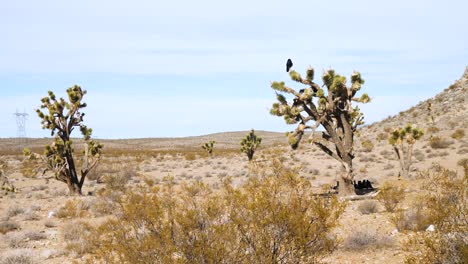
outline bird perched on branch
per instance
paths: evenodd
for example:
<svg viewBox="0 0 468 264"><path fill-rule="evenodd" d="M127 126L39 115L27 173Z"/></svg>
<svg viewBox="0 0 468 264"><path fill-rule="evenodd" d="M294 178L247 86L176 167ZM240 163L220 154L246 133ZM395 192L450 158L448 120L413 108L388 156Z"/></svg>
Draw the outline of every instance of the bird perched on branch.
<svg viewBox="0 0 468 264"><path fill-rule="evenodd" d="M286 65L286 70L288 73L290 69L293 65L292 61L290 60L292 59L288 59Z"/></svg>

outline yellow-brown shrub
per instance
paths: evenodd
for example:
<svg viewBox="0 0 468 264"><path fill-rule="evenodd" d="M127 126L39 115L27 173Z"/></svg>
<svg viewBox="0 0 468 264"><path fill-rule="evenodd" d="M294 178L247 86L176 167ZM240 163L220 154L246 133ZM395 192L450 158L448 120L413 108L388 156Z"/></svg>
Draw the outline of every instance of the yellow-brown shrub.
<svg viewBox="0 0 468 264"><path fill-rule="evenodd" d="M338 219L346 206L335 198L323 198L313 194L311 184L297 175L297 171L286 168L277 158L270 162L256 166L257 176L253 176L242 186L236 187L227 179L220 191L214 191L207 185L200 182L184 183L176 188L173 181L165 181L163 185L152 187L142 187L139 192L129 191L119 204L120 211L116 213L114 218L97 227L92 235L87 238L91 244L98 244L90 261L102 261L114 263L281 263L314 262L335 249L337 242L331 231L338 223Z"/></svg>
<svg viewBox="0 0 468 264"><path fill-rule="evenodd" d="M435 226L435 231L418 233L410 237L406 242L404 247L409 253L405 261L407 263L468 263L468 175L465 170L464 177L459 177L456 173L436 165L431 169L421 173L421 177L424 179L425 183L423 187L427 192L421 195L420 200L423 205L423 213L429 223Z"/></svg>
<svg viewBox="0 0 468 264"><path fill-rule="evenodd" d="M403 200L404 200L405 196L404 188L386 182L380 189L380 191L377 197L378 200L383 203L384 206L388 212L394 212L398 204Z"/></svg>

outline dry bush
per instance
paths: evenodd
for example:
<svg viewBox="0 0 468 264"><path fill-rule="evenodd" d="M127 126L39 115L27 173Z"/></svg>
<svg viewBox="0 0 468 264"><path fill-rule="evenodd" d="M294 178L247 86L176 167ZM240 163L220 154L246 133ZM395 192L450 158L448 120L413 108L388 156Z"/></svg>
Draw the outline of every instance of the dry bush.
<svg viewBox="0 0 468 264"><path fill-rule="evenodd" d="M379 194L377 195L377 199L384 205L385 209L389 212L394 212L395 209L402 200L404 200L405 196L404 188L390 184L390 183L386 182L381 188Z"/></svg>
<svg viewBox="0 0 468 264"><path fill-rule="evenodd" d="M19 248L24 247L24 243L25 235L22 233L11 233L7 235L6 240L10 248Z"/></svg>
<svg viewBox="0 0 468 264"><path fill-rule="evenodd" d="M20 207L17 205L13 205L11 206L10 206L7 212L7 216L9 217L13 217L24 213L25 211L25 209Z"/></svg>
<svg viewBox="0 0 468 264"><path fill-rule="evenodd" d="M360 203L357 209L358 209L359 212L363 214L372 214L378 212L378 203L375 201L371 200L367 200Z"/></svg>
<svg viewBox="0 0 468 264"><path fill-rule="evenodd" d="M57 209L56 217L61 218L70 218L83 217L88 215L89 213L88 211L91 205L90 203L84 200L76 199L72 199L74 200L68 200L58 211Z"/></svg>
<svg viewBox="0 0 468 264"><path fill-rule="evenodd" d="M175 189L175 178L167 178L160 186L141 188L139 192L128 191L119 203L120 210L115 214L116 217L107 221L95 229L87 239L89 244L95 245L93 259L88 261L103 261L113 263L293 263L302 262L311 263L335 249L337 242L331 231L338 223L339 216L343 213L345 205L334 198L324 198L313 195L311 183L297 176L297 171L288 169L276 158L267 164L253 164L252 177L242 186L236 187L227 179L219 191L214 191L210 186L198 181L183 183Z"/></svg>
<svg viewBox="0 0 468 264"><path fill-rule="evenodd" d="M385 140L389 139L388 138L388 133L386 133L382 132L378 134L376 138L379 142Z"/></svg>
<svg viewBox="0 0 468 264"><path fill-rule="evenodd" d="M121 192L111 191L113 190L101 189L103 190L98 193L99 198L93 203L91 207L91 211L97 216L102 216L112 214L116 211L118 203L121 199L120 199L122 194Z"/></svg>
<svg viewBox="0 0 468 264"><path fill-rule="evenodd" d="M429 126L427 129L427 131L429 134L433 134L439 132L440 130L438 127L434 126Z"/></svg>
<svg viewBox="0 0 468 264"><path fill-rule="evenodd" d="M374 146L375 145L371 142L373 141L367 140L365 140L361 142L362 151L365 152L371 152L373 150Z"/></svg>
<svg viewBox="0 0 468 264"><path fill-rule="evenodd" d="M433 136L435 137L430 138L429 143L430 147L434 149L444 149L449 147L453 143L447 140L437 136Z"/></svg>
<svg viewBox="0 0 468 264"><path fill-rule="evenodd" d="M465 136L465 132L464 129L458 129L450 136L454 139L460 140L461 139Z"/></svg>
<svg viewBox="0 0 468 264"><path fill-rule="evenodd" d="M36 241L46 239L47 237L48 236L44 233L38 232L29 232L25 234L25 237L30 240L32 241Z"/></svg>
<svg viewBox="0 0 468 264"><path fill-rule="evenodd" d="M0 264L31 264L35 263L30 253L28 252L21 251L3 258L1 259L0 260Z"/></svg>
<svg viewBox="0 0 468 264"><path fill-rule="evenodd" d="M395 245L394 238L390 237L389 235L381 234L375 231L367 229L363 229L354 231L345 238L343 242L343 248L350 250L361 250L369 247L380 248L387 247L391 247Z"/></svg>
<svg viewBox="0 0 468 264"><path fill-rule="evenodd" d="M87 253L91 252L94 246L94 245L90 243L87 239L90 235L93 229L93 228L90 224L86 222L81 220L70 222L64 225L61 229L61 233L66 244L65 248L68 252L73 253L80 256ZM126 240L121 241L116 242L121 243Z"/></svg>
<svg viewBox="0 0 468 264"><path fill-rule="evenodd" d="M399 231L422 231L426 229L430 224L430 220L424 212L421 205L413 204L412 207L406 210L402 210L402 209L395 211L394 215L393 215L390 220L396 227Z"/></svg>
<svg viewBox="0 0 468 264"><path fill-rule="evenodd" d="M44 226L48 228L53 228L57 227L57 223L54 221L50 219L48 219L44 222Z"/></svg>
<svg viewBox="0 0 468 264"><path fill-rule="evenodd" d="M416 160L420 161L424 161L425 157L424 153L423 152L419 150L415 150L413 155L416 159Z"/></svg>
<svg viewBox="0 0 468 264"><path fill-rule="evenodd" d="M25 215L24 220L29 221L36 221L41 219L41 218L37 213L33 212L29 212Z"/></svg>
<svg viewBox="0 0 468 264"><path fill-rule="evenodd" d="M405 248L409 253L406 259L406 263L468 263L468 174L466 170L464 176L460 177L454 172L437 165L430 169L420 174L424 182L423 188L427 191L420 196L421 211L425 218L427 218L427 222L435 226L435 231L418 233L410 237L405 243Z"/></svg>
<svg viewBox="0 0 468 264"><path fill-rule="evenodd" d="M10 221L4 221L0 222L0 233L3 234L4 234L11 231L19 229L19 225L17 223Z"/></svg>
<svg viewBox="0 0 468 264"><path fill-rule="evenodd" d="M187 152L189 153L185 153L184 156L185 160L189 161L193 161L197 159L197 154L193 152Z"/></svg>

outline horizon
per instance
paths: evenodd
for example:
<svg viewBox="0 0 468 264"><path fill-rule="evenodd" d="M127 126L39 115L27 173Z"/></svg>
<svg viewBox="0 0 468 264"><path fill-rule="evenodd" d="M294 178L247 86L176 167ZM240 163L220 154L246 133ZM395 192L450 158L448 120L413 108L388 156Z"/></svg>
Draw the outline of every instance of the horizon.
<svg viewBox="0 0 468 264"><path fill-rule="evenodd" d="M89 105L84 110L84 124L93 129L93 138L106 139L173 138L205 135L235 131L261 130L271 132L293 131L295 125L286 125L283 119L269 115L269 109L275 101L275 93L270 87L270 81L283 81L293 84L285 70L286 59L291 58L294 64L293 69L302 74L310 64L319 77L323 69L333 68L339 74L349 78L353 70L360 71L366 82L359 93L368 93L372 99L371 103L359 106L364 113L366 126L401 112L441 92L460 77L468 64L468 20L464 19L464 10L468 10L468 3L464 1L423 1L380 3L368 0L359 0L352 3L309 1L288 2L280 1L241 1L230 3L221 3L212 0L163 2L142 0L129 3L122 1L81 1L77 3L49 0L39 2L27 0L2 3L0 10L0 32L5 38L0 44L0 138L17 138L17 128L13 113L26 111L29 115L26 125L26 137L31 138L50 137L50 131L42 129L34 109L40 107L40 100L50 89L59 97L63 97L67 88L75 84L88 91L83 100ZM320 78L315 78L316 83L322 84ZM76 131L72 136L80 137Z"/></svg>

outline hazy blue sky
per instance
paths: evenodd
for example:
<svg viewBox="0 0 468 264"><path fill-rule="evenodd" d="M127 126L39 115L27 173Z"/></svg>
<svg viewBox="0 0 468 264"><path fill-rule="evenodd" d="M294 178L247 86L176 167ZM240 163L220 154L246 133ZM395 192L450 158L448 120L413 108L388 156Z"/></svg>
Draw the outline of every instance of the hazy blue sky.
<svg viewBox="0 0 468 264"><path fill-rule="evenodd" d="M16 125L12 112L26 110L30 115L27 124L27 135L35 137L49 136L49 131L43 131L33 109L38 108L42 97L51 89L63 97L65 89L76 83L88 91L85 123L94 129L94 136L104 138L157 137L198 135L216 132L251 129L281 131L292 130L295 126L286 126L281 118L270 116L268 111L275 97L269 81L289 79L285 71L285 63L288 57L293 60L295 71L304 72L309 65L314 66L319 77L323 69L334 68L338 73L349 77L353 70L359 70L366 81L362 91L369 93L375 101L363 107L368 123L396 113L441 91L461 76L468 63L468 0L422 1L395 0L391 1L359 0L349 1L271 1L223 1L215 0L181 1L136 0L132 1L105 0L57 1L47 0L11 1L1 0L0 6L0 137L16 137Z"/></svg>

